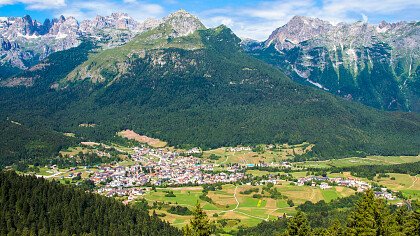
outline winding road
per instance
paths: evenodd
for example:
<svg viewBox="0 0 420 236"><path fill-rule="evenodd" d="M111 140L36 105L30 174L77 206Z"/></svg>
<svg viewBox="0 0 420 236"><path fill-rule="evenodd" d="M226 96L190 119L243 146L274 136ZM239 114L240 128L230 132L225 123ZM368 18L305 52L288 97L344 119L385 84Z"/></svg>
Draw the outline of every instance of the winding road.
<svg viewBox="0 0 420 236"><path fill-rule="evenodd" d="M237 192L237 190L238 186L236 186L234 191L234 195L233 196L237 204L236 204L235 208L228 210L218 212L220 213L229 212L233 212L241 214L249 217L258 219L262 220L267 221L269 220L270 214L271 214L276 211L282 209L292 208L293 207L289 207L277 208L273 209L268 213L266 218L264 218L248 214L244 212L242 212L238 210L239 206L239 201L236 196ZM313 197L315 195L314 191L313 193Z"/></svg>
<svg viewBox="0 0 420 236"><path fill-rule="evenodd" d="M414 176L414 180L412 184L409 188L409 189L413 188L418 179L417 176Z"/></svg>

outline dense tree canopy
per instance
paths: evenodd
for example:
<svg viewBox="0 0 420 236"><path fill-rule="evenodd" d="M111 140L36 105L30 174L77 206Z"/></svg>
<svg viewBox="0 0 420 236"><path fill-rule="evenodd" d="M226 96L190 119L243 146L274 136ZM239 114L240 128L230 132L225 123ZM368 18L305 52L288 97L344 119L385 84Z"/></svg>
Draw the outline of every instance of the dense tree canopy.
<svg viewBox="0 0 420 236"><path fill-rule="evenodd" d="M419 235L420 231L420 213L416 203L409 206L403 206L395 210L388 205L384 200L375 198L373 191L369 190L364 194L350 197L346 199L339 199L330 203L320 202L315 204L308 202L298 207L298 213L293 217L289 219L284 217L276 221L263 222L255 227L240 230L238 235L251 235L255 236L276 235L319 235L323 236L338 235L347 235L351 236L364 235L381 235L386 236L395 235L410 236ZM323 218L329 218L330 220L326 222Z"/></svg>
<svg viewBox="0 0 420 236"><path fill-rule="evenodd" d="M124 205L112 198L108 198L94 194L90 194L78 189L30 176L19 176L12 172L0 172L0 235L163 235L182 235L179 230L162 221L155 215L150 216L147 210L134 209Z"/></svg>

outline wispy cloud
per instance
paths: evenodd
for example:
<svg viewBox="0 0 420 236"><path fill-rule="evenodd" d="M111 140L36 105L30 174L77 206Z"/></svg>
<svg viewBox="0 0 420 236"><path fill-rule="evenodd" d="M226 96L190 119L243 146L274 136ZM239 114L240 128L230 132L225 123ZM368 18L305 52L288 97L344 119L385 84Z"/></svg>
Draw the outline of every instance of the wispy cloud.
<svg viewBox="0 0 420 236"><path fill-rule="evenodd" d="M363 20L372 19L372 16L387 16L404 15L407 11L416 12L420 11L420 1L412 0L311 0L285 0L281 1L262 1L251 7L231 7L207 10L200 13L201 17L208 26L215 26L219 24L226 24L230 27L240 36L262 40L266 39L273 30L283 25L295 15L301 15L320 18L329 21L334 24L341 22L351 22L359 20Z"/></svg>
<svg viewBox="0 0 420 236"><path fill-rule="evenodd" d="M98 15L109 15L114 12L121 12L128 13L129 15L137 20L144 20L147 18L153 18L162 17L165 12L164 8L158 4L148 3L142 1L134 0L126 0L122 2L113 1L109 0L96 0L90 1L79 0L68 3L66 8L56 10L55 13L56 16L61 15L69 16L73 16L79 19L83 19L92 18Z"/></svg>
<svg viewBox="0 0 420 236"><path fill-rule="evenodd" d="M80 20L88 18L92 18L98 15L108 15L114 12L124 12L129 14L134 18L138 20L143 20L152 17L161 17L165 14L165 10L161 5L139 0L66 0L0 0L0 6L19 4L24 4L27 11L28 10L49 10L56 16L62 15L69 16L73 16Z"/></svg>
<svg viewBox="0 0 420 236"><path fill-rule="evenodd" d="M108 15L114 12L125 12L138 20L143 20L150 17L159 18L178 8L183 8L198 15L206 26L213 27L223 24L233 29L238 36L262 40L266 39L273 30L287 23L293 16L298 15L321 18L335 24L341 22L352 22L358 20L367 20L378 23L382 19L394 21L404 19L418 20L418 12L420 12L420 0L270 0L222 1L174 0L0 0L0 6L17 4L25 6L25 14L33 10L43 10L49 14L73 16L80 20L94 17L98 15Z"/></svg>
<svg viewBox="0 0 420 236"><path fill-rule="evenodd" d="M11 5L20 3L26 5L28 10L39 10L52 9L61 8L66 6L65 0L0 0L0 6L5 5Z"/></svg>

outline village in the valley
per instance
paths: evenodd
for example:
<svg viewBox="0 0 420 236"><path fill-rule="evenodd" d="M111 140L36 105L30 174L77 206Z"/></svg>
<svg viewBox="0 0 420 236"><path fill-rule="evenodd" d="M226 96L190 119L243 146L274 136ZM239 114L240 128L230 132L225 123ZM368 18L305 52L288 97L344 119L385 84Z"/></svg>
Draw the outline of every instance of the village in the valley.
<svg viewBox="0 0 420 236"><path fill-rule="evenodd" d="M236 183L244 185L263 185L267 183L271 183L275 185L282 183L285 179L289 179L290 183L297 186L305 186L318 187L321 189L329 189L335 186L339 186L351 188L358 192L363 192L372 187L371 184L353 177L337 177L317 176L311 175L297 178L293 180L284 177L291 176L290 174L280 175L268 174L265 179L257 181L250 175L246 173L247 169L270 168L290 169L295 168L293 163L286 161L266 163L262 162L256 164L238 163L220 164L205 158L195 157L203 152L198 148L193 148L182 153L161 148L154 148L147 146L136 147L132 148L133 154L130 155L132 165L120 165L120 163L101 164L94 169L90 169L89 179L98 187L94 190L100 194L110 197L118 196L119 197L127 196L125 203L135 200L149 190L151 186L160 187L175 187L209 185L219 183ZM385 188L376 192L376 196L395 201L396 197ZM225 148L226 152L248 152L252 151L252 147L229 147ZM61 175L62 180L67 177L72 178L82 175L76 167L69 169L72 171L67 175ZM109 157L109 153L102 151L96 151L97 155Z"/></svg>
<svg viewBox="0 0 420 236"><path fill-rule="evenodd" d="M135 152L131 157L136 164L129 166L114 166L108 165L100 166L97 171L89 178L96 184L105 183L107 185L97 190L100 193L109 196L119 195L120 196L128 195L129 199L133 199L133 195L141 195L143 191L135 187L148 186L176 186L197 185L221 183L234 183L243 180L245 176L241 166L237 165L233 165L226 167L225 172L220 172L214 173L213 171L216 165L191 155L200 152L197 148L187 151L184 155L174 152L165 152L161 149L157 149L142 147L134 147Z"/></svg>
<svg viewBox="0 0 420 236"><path fill-rule="evenodd" d="M314 145L306 143L292 145L284 144L226 147L204 150L197 147L181 148L171 147L159 140L138 135L131 131L124 131L123 139L116 143L110 142L106 143L83 142L79 145L63 150L55 163L48 163L42 166L31 166L26 173L32 173L40 177L57 180L64 184L78 185L85 189L109 197L115 198L127 205L147 204L149 209L174 225L181 226L188 222L190 215L180 215L174 212L175 207L193 208L198 201L214 220L225 220L238 227L242 225L251 226L263 221L294 215L299 205L309 202L314 203L322 201L329 202L353 196L358 193L373 189L375 196L386 200L391 204L400 206L406 203L401 194L412 194L411 190L420 188L414 176L390 173L386 179L377 176L373 179L358 177L350 172L331 172L331 166L351 166L372 164L381 165L387 161L406 163L414 162L419 157L371 157L361 158L355 157L332 160L296 161L295 157L309 152ZM129 138L136 137L135 142Z"/></svg>

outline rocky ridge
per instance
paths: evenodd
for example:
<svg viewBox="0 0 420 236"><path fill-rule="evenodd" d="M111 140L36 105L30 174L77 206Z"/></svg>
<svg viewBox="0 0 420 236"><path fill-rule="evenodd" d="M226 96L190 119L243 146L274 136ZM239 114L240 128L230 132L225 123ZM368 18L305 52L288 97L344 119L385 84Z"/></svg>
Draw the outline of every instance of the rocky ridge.
<svg viewBox="0 0 420 236"><path fill-rule="evenodd" d="M420 48L420 22L405 22L389 23L385 22L375 25L360 21L353 23L340 23L335 25L319 19L299 16L295 16L288 23L274 31L265 42L248 41L243 43L244 50L264 60L281 68L292 78L301 83L308 84L347 98L360 101L368 105L383 109L394 110L419 110L419 95L415 88L419 80Z"/></svg>
<svg viewBox="0 0 420 236"><path fill-rule="evenodd" d="M129 42L122 46L101 51L79 66L67 76L62 87L54 83L53 88L62 88L67 86L69 81L88 80L93 83L112 83L120 79L122 75L126 74L131 67L130 63L137 58L141 58L144 60L150 60L152 65L159 67L165 66L168 62L167 60L171 61L176 65L170 70L178 70L177 65L181 64L181 55L174 53L169 56L160 49L171 48L180 48L188 50L193 50L202 48L203 44L199 36L195 32L206 29L198 18L183 10L181 10L164 17L162 20L153 22L154 26L152 29L138 35ZM194 60L189 63L194 64Z"/></svg>
<svg viewBox="0 0 420 236"><path fill-rule="evenodd" d="M149 19L143 22L138 22L131 17L124 13L114 13L109 16L98 16L91 20L86 20L79 22L73 17L68 17L60 16L59 18L50 20L46 19L43 24L33 19L29 16L19 17L0 17L0 65L6 65L26 69L43 59L53 52L65 50L80 45L82 37L88 37L96 41L102 46L109 48L121 45L129 41L137 34L155 27L160 24L161 20Z"/></svg>

